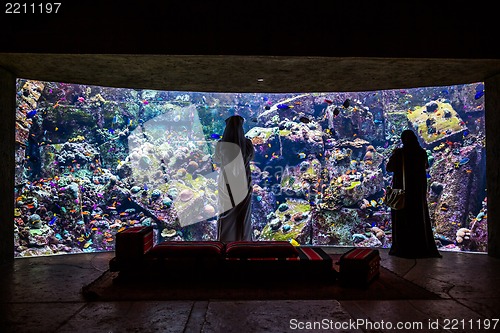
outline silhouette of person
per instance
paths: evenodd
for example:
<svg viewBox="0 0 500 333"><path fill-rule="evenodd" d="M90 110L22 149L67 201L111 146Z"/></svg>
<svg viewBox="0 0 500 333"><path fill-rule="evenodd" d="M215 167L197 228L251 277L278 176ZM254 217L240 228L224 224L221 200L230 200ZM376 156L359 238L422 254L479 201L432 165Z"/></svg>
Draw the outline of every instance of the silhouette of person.
<svg viewBox="0 0 500 333"><path fill-rule="evenodd" d="M243 126L244 119L239 114L226 119L226 127L221 139L217 143L214 156L214 161L221 164L218 181L219 216L218 217L218 237L220 241L226 242L240 240L252 241L251 210L251 204L252 188L251 179L250 162L253 158L255 153L252 141L245 137Z"/></svg>
<svg viewBox="0 0 500 333"><path fill-rule="evenodd" d="M409 258L441 257L438 250L434 239L427 202L427 183L426 170L429 166L426 152L420 145L417 137L412 130L404 130L400 136L404 147L395 149L390 157L386 166L386 170L394 173L393 178L393 184L394 188L403 188L403 166L405 174L405 208L400 210L391 210L392 224L392 246L388 254L400 257Z"/></svg>

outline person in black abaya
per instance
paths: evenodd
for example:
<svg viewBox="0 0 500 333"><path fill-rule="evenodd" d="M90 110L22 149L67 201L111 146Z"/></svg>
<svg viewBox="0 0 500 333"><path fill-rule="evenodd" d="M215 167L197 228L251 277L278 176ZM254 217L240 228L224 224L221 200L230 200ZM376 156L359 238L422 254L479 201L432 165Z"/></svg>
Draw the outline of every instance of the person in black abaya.
<svg viewBox="0 0 500 333"><path fill-rule="evenodd" d="M392 246L389 252L390 255L407 258L441 257L438 250L434 239L427 201L427 183L426 170L429 166L426 151L419 145L418 138L412 130L404 130L400 136L404 147L395 149L390 157L386 166L386 170L393 173L393 188L403 188L403 166L405 174L405 208L400 210L391 210L392 224Z"/></svg>
<svg viewBox="0 0 500 333"><path fill-rule="evenodd" d="M252 191L250 163L255 154L252 142L244 136L243 125L244 120L241 116L235 115L226 119L226 127L222 137L218 142L215 151L214 160L221 164L218 183L219 210L218 225L218 240L225 242L243 240L252 241L251 212L251 203Z"/></svg>

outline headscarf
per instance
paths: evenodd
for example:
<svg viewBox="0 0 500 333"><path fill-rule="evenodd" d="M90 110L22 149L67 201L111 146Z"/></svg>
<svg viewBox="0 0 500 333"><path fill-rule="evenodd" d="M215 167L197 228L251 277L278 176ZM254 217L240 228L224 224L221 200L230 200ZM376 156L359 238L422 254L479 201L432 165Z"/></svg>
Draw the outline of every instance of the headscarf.
<svg viewBox="0 0 500 333"><path fill-rule="evenodd" d="M247 156L247 140L243 128L244 118L238 115L233 115L225 120L226 126L224 132L220 141L225 142L230 142L235 144L239 146L241 150L242 156Z"/></svg>
<svg viewBox="0 0 500 333"><path fill-rule="evenodd" d="M413 131L409 129L403 131L401 135L401 139L403 144L403 147L411 149L420 148L420 145L417 137Z"/></svg>

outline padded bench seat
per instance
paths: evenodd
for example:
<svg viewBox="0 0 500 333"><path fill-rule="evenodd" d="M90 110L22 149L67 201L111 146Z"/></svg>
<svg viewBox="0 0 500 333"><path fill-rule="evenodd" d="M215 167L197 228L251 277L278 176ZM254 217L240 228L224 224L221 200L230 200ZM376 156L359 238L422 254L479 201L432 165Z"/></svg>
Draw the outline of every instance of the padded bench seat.
<svg viewBox="0 0 500 333"><path fill-rule="evenodd" d="M285 241L238 241L225 243L218 241L168 241L152 246L140 242L148 242L148 237L143 236L153 229L149 227L135 227L127 229L126 236L122 236L118 233L116 239L116 256L110 262L110 271L118 271L121 276L157 275L159 279L164 277L175 278L182 280L187 279L257 279L269 277L278 278L318 278L335 279L332 259L320 247L296 247ZM136 247L134 251L130 251L130 246Z"/></svg>
<svg viewBox="0 0 500 333"><path fill-rule="evenodd" d="M184 258L188 257L201 258L221 258L224 254L224 250L225 244L218 241L166 241L156 245L146 253L146 256L160 258Z"/></svg>

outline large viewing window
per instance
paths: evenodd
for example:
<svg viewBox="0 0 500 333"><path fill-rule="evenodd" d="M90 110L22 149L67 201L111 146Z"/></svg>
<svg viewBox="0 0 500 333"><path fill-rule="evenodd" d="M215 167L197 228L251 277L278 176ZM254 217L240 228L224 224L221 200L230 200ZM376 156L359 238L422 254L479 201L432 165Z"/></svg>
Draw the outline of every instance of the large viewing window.
<svg viewBox="0 0 500 333"><path fill-rule="evenodd" d="M385 188L391 184L392 175L384 169L392 150L399 145L401 132L408 128L414 130L428 155L428 202L436 240L440 250L482 252L487 251L487 228L484 84L480 82L461 85L361 92L223 93L141 90L17 79L15 203L15 257L107 251L113 251L116 233L132 226L151 225L155 228L155 240L217 240L216 220L218 211L217 188L218 167L213 160L214 146L223 133L226 117L236 114L243 116L245 133L254 143L255 156L252 166L252 225L255 241L284 240L303 245L391 247L391 225L390 210L384 203Z"/></svg>

